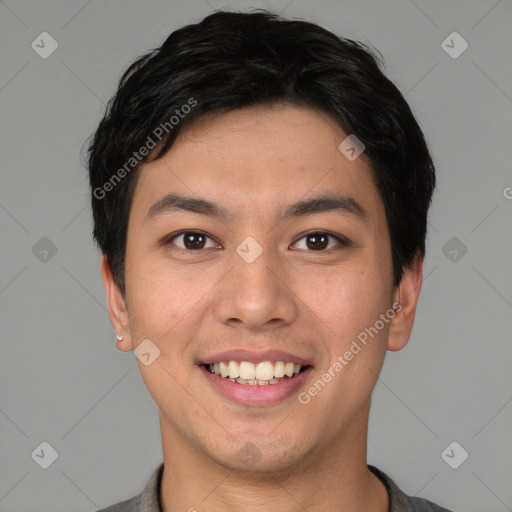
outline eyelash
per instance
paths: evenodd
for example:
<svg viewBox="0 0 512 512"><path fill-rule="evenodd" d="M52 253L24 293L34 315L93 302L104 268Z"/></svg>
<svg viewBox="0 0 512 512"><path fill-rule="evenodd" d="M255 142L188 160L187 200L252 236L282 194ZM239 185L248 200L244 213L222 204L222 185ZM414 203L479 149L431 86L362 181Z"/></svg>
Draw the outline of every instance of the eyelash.
<svg viewBox="0 0 512 512"><path fill-rule="evenodd" d="M344 237L335 234L327 231L311 231L304 234L292 244L295 245L303 239L311 235L325 235L338 241L341 246L346 247L350 245L350 241ZM171 236L164 241L164 245L169 245L172 241L180 236L188 234L197 234L202 235L212 240L214 239L205 233L201 231L193 230L187 231L182 231L178 233ZM177 247L177 249L186 252L191 253L196 252L200 252L211 248L201 249L188 249L180 247ZM306 252L328 252L333 249L332 247L328 248L315 251L316 250L306 250Z"/></svg>

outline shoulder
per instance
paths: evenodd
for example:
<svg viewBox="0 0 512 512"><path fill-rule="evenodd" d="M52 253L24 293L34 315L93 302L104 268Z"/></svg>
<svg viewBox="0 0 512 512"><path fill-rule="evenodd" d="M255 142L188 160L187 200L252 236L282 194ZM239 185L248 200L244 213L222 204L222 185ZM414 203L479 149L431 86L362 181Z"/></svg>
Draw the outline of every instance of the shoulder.
<svg viewBox="0 0 512 512"><path fill-rule="evenodd" d="M377 468L369 465L367 468L379 478L387 489L390 502L390 507L389 512L453 512L426 499L409 496L402 492L390 477Z"/></svg>
<svg viewBox="0 0 512 512"><path fill-rule="evenodd" d="M159 496L159 489L163 473L164 464L162 461L154 470L141 493L127 500L111 505L95 512L161 512L161 506Z"/></svg>
<svg viewBox="0 0 512 512"><path fill-rule="evenodd" d="M142 509L140 508L141 502L141 493L133 498L114 504L102 509L96 512L138 512Z"/></svg>

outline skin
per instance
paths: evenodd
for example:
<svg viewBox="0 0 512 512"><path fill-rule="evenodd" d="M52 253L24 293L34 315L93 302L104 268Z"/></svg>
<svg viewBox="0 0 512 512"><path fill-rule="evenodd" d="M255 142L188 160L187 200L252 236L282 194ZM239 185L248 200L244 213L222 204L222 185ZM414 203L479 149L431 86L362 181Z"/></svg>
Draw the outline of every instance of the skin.
<svg viewBox="0 0 512 512"><path fill-rule="evenodd" d="M406 270L399 287L393 287L391 249L383 203L374 182L370 163L365 154L350 162L337 147L348 136L328 114L306 107L276 105L272 107L254 107L203 117L182 133L166 156L143 166L130 211L125 268L126 296L122 296L104 257L101 266L113 328L125 338L116 345L123 351L131 351L148 338L160 349L160 356L148 367L137 360L142 377L159 409L165 467L159 495L163 511L245 511L389 511L386 488L366 467L367 429L371 395L387 351L401 350L409 340L421 285L422 261L418 256ZM195 366L199 357L231 348L282 349L310 359L314 367L307 382L292 396L272 406L241 406L221 396ZM297 400L298 392L307 390L351 344L358 334L374 324L397 301L403 308L306 406ZM330 211L274 222L275 213L289 204L333 191L352 197L365 209L366 217ZM231 210L233 217L226 220L190 212L170 211L145 221L150 206L171 192L207 199ZM327 248L317 249L307 245L306 231L328 231L351 240L347 247L332 237ZM253 263L247 263L234 250L249 235L263 247L263 252ZM170 235L193 229L207 233L204 249L186 249L182 235L169 241ZM249 469L238 453L248 442L256 446L260 457Z"/></svg>

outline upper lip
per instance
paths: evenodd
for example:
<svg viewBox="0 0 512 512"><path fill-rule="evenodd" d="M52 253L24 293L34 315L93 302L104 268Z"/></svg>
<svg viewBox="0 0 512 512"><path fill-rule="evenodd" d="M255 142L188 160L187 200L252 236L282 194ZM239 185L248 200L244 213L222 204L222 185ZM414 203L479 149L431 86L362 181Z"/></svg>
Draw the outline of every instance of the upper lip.
<svg viewBox="0 0 512 512"><path fill-rule="evenodd" d="M210 364L231 361L246 361L254 363L254 364L265 361L269 361L274 363L278 361L289 362L303 366L311 365L311 361L302 357L293 354L285 351L278 350L254 351L246 349L233 349L228 351L218 352L200 358L197 364Z"/></svg>

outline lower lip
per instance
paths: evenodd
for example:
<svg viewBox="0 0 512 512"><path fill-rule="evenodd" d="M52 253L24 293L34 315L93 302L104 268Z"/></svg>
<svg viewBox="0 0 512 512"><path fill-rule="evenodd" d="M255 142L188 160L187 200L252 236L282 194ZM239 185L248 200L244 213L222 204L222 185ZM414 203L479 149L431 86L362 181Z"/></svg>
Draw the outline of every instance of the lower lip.
<svg viewBox="0 0 512 512"><path fill-rule="evenodd" d="M212 384L221 395L237 403L252 406L260 406L271 405L289 397L302 385L308 377L312 367L310 366L301 373L291 378L284 379L277 384L257 385L246 385L237 383L211 373L204 366L198 365L204 375Z"/></svg>

